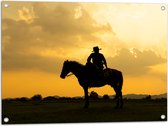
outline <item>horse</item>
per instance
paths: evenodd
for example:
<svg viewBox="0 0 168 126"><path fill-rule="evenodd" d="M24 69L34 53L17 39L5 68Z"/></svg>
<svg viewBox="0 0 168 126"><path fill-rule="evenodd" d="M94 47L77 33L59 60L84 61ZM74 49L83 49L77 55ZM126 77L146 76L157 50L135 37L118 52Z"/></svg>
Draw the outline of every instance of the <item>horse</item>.
<svg viewBox="0 0 168 126"><path fill-rule="evenodd" d="M123 106L122 89L123 81L123 77L122 72L115 69L108 68L104 70L104 73L108 73L108 75L104 76L103 77L98 74L91 72L86 65L83 65L75 61L71 61L65 60L67 61L64 61L62 69L60 76L62 79L66 79L64 78L70 75L67 75L71 72L73 74L77 77L79 83L82 87L84 91L84 99L85 101L84 108L88 108L89 107L89 103L88 88L97 87L105 86L107 84L111 86L114 90L116 94L115 98L117 101L115 108L122 108Z"/></svg>

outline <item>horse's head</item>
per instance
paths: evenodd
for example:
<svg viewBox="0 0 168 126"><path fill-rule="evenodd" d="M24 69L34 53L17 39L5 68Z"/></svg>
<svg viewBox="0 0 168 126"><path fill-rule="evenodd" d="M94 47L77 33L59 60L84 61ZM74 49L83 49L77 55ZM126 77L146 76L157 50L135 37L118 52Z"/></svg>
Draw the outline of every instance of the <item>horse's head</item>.
<svg viewBox="0 0 168 126"><path fill-rule="evenodd" d="M62 71L60 77L64 79L70 71L69 61L67 59L65 62L64 60Z"/></svg>

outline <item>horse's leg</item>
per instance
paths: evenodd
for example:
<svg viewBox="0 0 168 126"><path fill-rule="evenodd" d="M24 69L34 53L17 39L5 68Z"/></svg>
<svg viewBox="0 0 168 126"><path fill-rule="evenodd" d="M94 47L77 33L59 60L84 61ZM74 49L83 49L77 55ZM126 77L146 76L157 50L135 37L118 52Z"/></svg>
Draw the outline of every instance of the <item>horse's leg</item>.
<svg viewBox="0 0 168 126"><path fill-rule="evenodd" d="M84 88L85 99L85 103L84 108L88 108L89 104L88 89L88 87L84 87L83 90Z"/></svg>
<svg viewBox="0 0 168 126"><path fill-rule="evenodd" d="M116 95L117 103L116 108L120 107L121 109L123 106L123 101L121 88L117 87L115 88L114 89L116 93Z"/></svg>
<svg viewBox="0 0 168 126"><path fill-rule="evenodd" d="M122 95L122 91L120 89L120 103L121 101L120 108L124 107L123 106L123 100Z"/></svg>
<svg viewBox="0 0 168 126"><path fill-rule="evenodd" d="M118 108L119 106L119 95L118 88L119 87L115 86L113 87L116 94L115 99L117 102L115 108Z"/></svg>
<svg viewBox="0 0 168 126"><path fill-rule="evenodd" d="M123 103L122 92L123 78L121 75L121 78L119 80L118 85L117 83L119 97L120 102L120 106L118 107L122 108L123 107Z"/></svg>
<svg viewBox="0 0 168 126"><path fill-rule="evenodd" d="M117 80L119 80L118 84L120 97L120 103L121 101L120 108L124 107L123 106L123 102L122 93L123 79L122 73L119 74L119 79Z"/></svg>
<svg viewBox="0 0 168 126"><path fill-rule="evenodd" d="M123 107L123 103L122 92L120 87L116 86L115 88L114 86L114 89L116 93L116 97L115 98L117 101L116 108L122 108Z"/></svg>

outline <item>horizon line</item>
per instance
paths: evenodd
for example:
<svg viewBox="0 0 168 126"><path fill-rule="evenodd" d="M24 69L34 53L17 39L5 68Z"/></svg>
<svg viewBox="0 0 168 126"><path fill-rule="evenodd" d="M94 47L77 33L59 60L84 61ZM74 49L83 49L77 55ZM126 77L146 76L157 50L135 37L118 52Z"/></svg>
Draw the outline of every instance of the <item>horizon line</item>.
<svg viewBox="0 0 168 126"><path fill-rule="evenodd" d="M3 98L2 96L1 100L5 99L9 99L22 98L31 98L36 95L41 95L42 97L42 98L51 97L62 97L71 98L80 97L84 97L84 95L78 96L63 96L55 95L51 95L45 96L43 97L43 95L39 94L35 94L30 97L23 96L17 97L9 97ZM153 96L157 96L166 94L167 96L167 91L166 93L156 94L151 94L153 95L149 94L138 94L134 93L136 94L132 93L128 94L130 93L126 94L122 95L124 96L129 95L140 95L138 96L143 95L150 96L148 95ZM99 97L103 97L105 95L111 96L115 96L115 94L111 95L105 94L103 95L98 95Z"/></svg>

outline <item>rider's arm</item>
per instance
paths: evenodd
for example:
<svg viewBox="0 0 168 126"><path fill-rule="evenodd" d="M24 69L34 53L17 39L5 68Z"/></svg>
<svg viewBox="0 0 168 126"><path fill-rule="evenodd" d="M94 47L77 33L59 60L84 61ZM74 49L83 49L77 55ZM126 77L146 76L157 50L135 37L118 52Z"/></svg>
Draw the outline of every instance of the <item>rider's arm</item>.
<svg viewBox="0 0 168 126"><path fill-rule="evenodd" d="M92 62L91 61L92 55L91 53L87 60L88 63Z"/></svg>
<svg viewBox="0 0 168 126"><path fill-rule="evenodd" d="M105 58L102 54L103 62L104 64L107 69L107 63Z"/></svg>

